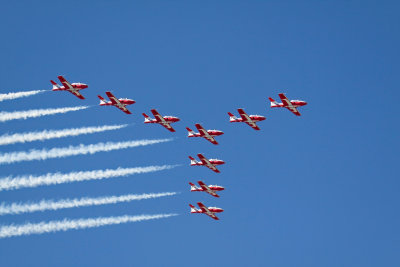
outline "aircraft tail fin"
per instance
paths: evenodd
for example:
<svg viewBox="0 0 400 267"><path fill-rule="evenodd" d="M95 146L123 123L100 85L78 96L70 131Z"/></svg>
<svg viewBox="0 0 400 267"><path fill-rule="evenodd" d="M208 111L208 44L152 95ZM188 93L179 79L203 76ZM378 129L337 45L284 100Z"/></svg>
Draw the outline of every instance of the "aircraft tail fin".
<svg viewBox="0 0 400 267"><path fill-rule="evenodd" d="M195 134L193 130L187 127L186 128L188 132L188 137L194 136Z"/></svg>
<svg viewBox="0 0 400 267"><path fill-rule="evenodd" d="M197 160L190 156L189 157L190 161L191 160L190 164L193 165L197 165L195 164L199 163Z"/></svg>
<svg viewBox="0 0 400 267"><path fill-rule="evenodd" d="M191 204L189 204L190 208L191 208L190 212L193 213L195 213L199 211L198 209Z"/></svg>
<svg viewBox="0 0 400 267"><path fill-rule="evenodd" d="M189 183L191 187L191 189L190 187L191 191L196 191L194 190L198 189L196 185L190 182Z"/></svg>
<svg viewBox="0 0 400 267"><path fill-rule="evenodd" d="M102 96L98 95L98 97L100 100L100 105L103 104L107 103L106 102L104 98Z"/></svg>
<svg viewBox="0 0 400 267"><path fill-rule="evenodd" d="M147 114L143 113L141 114L143 115L145 119L144 123L150 122L151 120L151 119Z"/></svg>
<svg viewBox="0 0 400 267"><path fill-rule="evenodd" d="M230 116L230 121L234 121L237 120L237 117L231 113L229 112L228 111L229 118Z"/></svg>
<svg viewBox="0 0 400 267"><path fill-rule="evenodd" d="M270 97L269 98L269 99L271 103L271 107L278 107L279 105L275 100Z"/></svg>
<svg viewBox="0 0 400 267"><path fill-rule="evenodd" d="M52 80L49 81L51 82L53 86L52 90L56 90L60 88L60 87L57 83Z"/></svg>

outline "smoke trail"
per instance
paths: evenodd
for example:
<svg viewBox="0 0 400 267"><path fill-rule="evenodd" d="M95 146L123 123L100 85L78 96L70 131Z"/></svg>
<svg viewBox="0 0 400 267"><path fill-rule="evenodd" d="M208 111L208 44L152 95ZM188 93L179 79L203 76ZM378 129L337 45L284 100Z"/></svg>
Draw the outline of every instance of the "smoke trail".
<svg viewBox="0 0 400 267"><path fill-rule="evenodd" d="M78 199L79 198L71 199L62 199L57 201L49 200L42 200L37 203L11 203L9 206L4 203L0 203L0 215L12 214L29 213L40 211L51 210L56 210L68 208L75 208L87 206L93 206L110 204L114 204L124 202L131 202L129 201L148 199L157 198L167 196L172 196L178 194L175 192L167 192L163 193L154 193L142 194L138 195L132 194L117 196L108 196L104 197L92 198L87 197Z"/></svg>
<svg viewBox="0 0 400 267"><path fill-rule="evenodd" d="M30 91L12 92L4 94L0 94L0 102L4 101L5 100L17 99L18 98L26 97L38 94L47 91L45 90L32 90L34 91Z"/></svg>
<svg viewBox="0 0 400 267"><path fill-rule="evenodd" d="M38 117L63 113L66 113L72 111L76 111L89 108L89 106L78 106L76 107L68 107L48 109L38 109L22 111L4 112L0 112L0 122L4 122L6 121L20 119L24 119Z"/></svg>
<svg viewBox="0 0 400 267"><path fill-rule="evenodd" d="M81 219L66 219L59 221L52 221L36 223L28 223L20 225L6 225L0 227L0 238L36 234L41 234L62 231L83 229L99 227L108 225L112 225L133 222L138 222L147 220L158 219L166 218L179 215L177 214L158 214L154 215L140 215L136 216L126 215L115 217L104 217Z"/></svg>
<svg viewBox="0 0 400 267"><path fill-rule="evenodd" d="M155 139L151 140L139 140L135 141L115 142L100 143L87 145L80 144L79 146L73 146L57 148L37 150L33 149L28 152L23 151L21 152L13 152L0 154L0 164L8 164L16 162L25 161L41 160L45 160L53 158L60 158L77 155L81 155L92 154L100 152L106 152L114 150L124 149L161 143L165 142L172 141L172 139Z"/></svg>
<svg viewBox="0 0 400 267"><path fill-rule="evenodd" d="M161 166L153 166L129 168L123 168L99 170L87 171L74 172L66 173L48 173L44 175L38 176L34 176L30 175L13 177L7 177L0 179L0 191L17 189L24 188L31 188L41 186L55 185L59 184L76 182L92 180L97 180L108 179L118 177L122 177L130 175L154 172L159 171L171 169L177 166L172 165L163 165Z"/></svg>
<svg viewBox="0 0 400 267"><path fill-rule="evenodd" d="M105 131L114 130L120 129L129 126L126 124L122 125L107 125L94 127L90 127L74 128L58 130L46 130L39 132L32 132L20 133L9 135L7 134L0 136L0 145L7 145L17 143L22 143L36 141L40 141L52 139L72 136L76 136L86 134L91 134Z"/></svg>

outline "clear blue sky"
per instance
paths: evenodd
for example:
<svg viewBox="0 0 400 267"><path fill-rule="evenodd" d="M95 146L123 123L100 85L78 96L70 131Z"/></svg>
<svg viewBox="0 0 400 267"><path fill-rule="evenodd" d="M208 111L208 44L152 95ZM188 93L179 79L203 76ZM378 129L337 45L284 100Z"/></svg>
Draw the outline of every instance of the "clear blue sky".
<svg viewBox="0 0 400 267"><path fill-rule="evenodd" d="M0 166L1 176L142 166L162 164L183 164L172 170L104 181L94 181L1 192L0 202L35 201L43 199L170 191L181 192L178 196L120 204L0 217L1 224L48 221L69 218L166 213L179 213L172 218L83 230L0 239L0 266L194 266L374 266L399 266L399 174L395 166L399 161L398 77L399 69L399 5L397 1L275 1L99 1L17 1L3 2L0 20L0 92L51 89L50 80L63 73L68 80L89 83L89 88L83 91L86 100L82 101L67 93L55 92L0 103L0 110L7 111L82 105L94 105L91 109L61 115L0 123L1 134L37 130L125 123L134 124L122 130L85 136L1 147L1 152L15 151L111 141L177 137L170 143L98 154ZM138 102L130 108L134 115L127 115L112 107L99 107L96 95L110 89L119 97L130 97ZM297 117L286 110L270 110L267 96L275 97L285 91L290 98L307 100L309 105L300 109L303 116ZM182 121L174 125L178 133L171 134L160 126L143 125L142 112L147 112L156 107L162 114L179 116ZM218 147L205 141L186 138L186 127L198 122L206 127L224 130ZM251 114L262 114L268 119L258 124L262 129L259 133L245 125L229 124L227 112L242 107ZM219 175L205 168L190 167L187 155L199 153L226 160ZM188 182L200 180L227 187L218 200L206 194L189 192ZM190 214L188 204L198 201L225 209L217 223L204 215Z"/></svg>

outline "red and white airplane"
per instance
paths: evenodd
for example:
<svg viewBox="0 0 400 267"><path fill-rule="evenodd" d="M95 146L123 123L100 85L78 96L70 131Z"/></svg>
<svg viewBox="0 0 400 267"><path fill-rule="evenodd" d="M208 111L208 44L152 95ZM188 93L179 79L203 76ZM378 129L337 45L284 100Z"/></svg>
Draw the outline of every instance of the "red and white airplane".
<svg viewBox="0 0 400 267"><path fill-rule="evenodd" d="M81 99L85 99L78 91L87 88L88 88L88 85L87 84L79 83L69 83L64 77L60 75L58 78L62 84L62 86L58 85L57 83L52 80L50 80L53 86L52 91L67 91L73 94L79 98Z"/></svg>
<svg viewBox="0 0 400 267"><path fill-rule="evenodd" d="M269 99L271 103L271 108L278 107L282 107L286 108L290 111L297 116L301 116L301 115L297 109L298 107L302 106L307 105L307 102L306 101L296 100L289 100L283 93L279 93L279 97L281 98L282 103L277 103L275 100L270 97L269 98Z"/></svg>
<svg viewBox="0 0 400 267"><path fill-rule="evenodd" d="M197 203L200 208L200 209L197 208L190 204L189 205L191 209L191 213L203 213L209 216L215 220L219 220L219 219L215 214L215 213L219 213L224 211L223 209L216 207L206 207L203 203L199 202Z"/></svg>
<svg viewBox="0 0 400 267"><path fill-rule="evenodd" d="M164 117L159 114L156 109L152 109L151 111L155 118L156 119L151 119L147 114L143 113L142 114L145 118L144 124L145 123L157 123L163 126L171 132L175 132L175 129L169 124L176 122L180 121L181 120L177 117L171 116L164 116Z"/></svg>
<svg viewBox="0 0 400 267"><path fill-rule="evenodd" d="M190 182L189 183L191 186L191 192L194 192L199 191L199 192L203 191L215 197L221 197L215 192L217 191L221 191L225 189L224 187L216 185L207 185L203 183L205 182L199 181L198 180L198 185L199 183L200 187L198 187L194 184Z"/></svg>
<svg viewBox="0 0 400 267"><path fill-rule="evenodd" d="M111 101L106 101L102 96L98 95L98 97L100 100L100 106L114 106L118 108L127 114L131 114L131 112L125 107L128 105L130 105L136 103L134 100L126 98L123 98L117 99L111 92L107 91L106 94L110 100Z"/></svg>
<svg viewBox="0 0 400 267"><path fill-rule="evenodd" d="M209 141L210 142L216 145L218 144L214 137L217 136L224 134L222 131L216 130L206 130L199 124L195 124L196 128L198 129L199 133L195 133L194 131L187 127L186 128L188 131L188 137L202 137Z"/></svg>
<svg viewBox="0 0 400 267"><path fill-rule="evenodd" d="M264 116L258 115L249 115L242 109L238 109L239 115L240 113L241 118L237 118L236 116L229 112L228 113L229 117L230 115L230 122L243 122L250 126L251 127L256 130L260 130L260 129L256 124L256 122L262 121L266 119Z"/></svg>
<svg viewBox="0 0 400 267"><path fill-rule="evenodd" d="M218 159L208 159L206 158L201 154L200 153L197 155L201 161L200 162L194 159L193 157L189 156L190 160L191 160L190 165L193 166L205 166L213 171L217 173L221 173L220 172L216 167L217 165L221 165L226 163L222 160Z"/></svg>

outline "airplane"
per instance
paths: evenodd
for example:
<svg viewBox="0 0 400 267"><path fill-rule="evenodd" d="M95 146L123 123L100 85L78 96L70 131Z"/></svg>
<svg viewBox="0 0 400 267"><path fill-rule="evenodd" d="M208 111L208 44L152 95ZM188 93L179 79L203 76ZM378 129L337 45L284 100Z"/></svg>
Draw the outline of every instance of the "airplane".
<svg viewBox="0 0 400 267"><path fill-rule="evenodd" d="M67 91L71 93L81 99L85 99L78 91L87 88L88 88L88 85L87 84L79 83L69 83L64 77L60 75L58 78L62 84L62 86L58 85L57 83L52 80L50 80L53 86L52 91Z"/></svg>
<svg viewBox="0 0 400 267"><path fill-rule="evenodd" d="M128 105L130 105L135 103L137 102L131 99L125 98L123 98L117 99L111 92L107 91L106 93L110 101L106 101L102 96L98 95L98 97L100 100L100 106L110 106L110 105L114 106L118 108L127 114L133 114L125 107Z"/></svg>
<svg viewBox="0 0 400 267"><path fill-rule="evenodd" d="M204 138L210 142L215 145L219 144L218 143L215 139L214 136L219 136L225 133L221 132L223 131L215 130L206 130L199 124L195 124L196 127L199 132L200 133L195 133L194 131L187 127L186 128L189 133L188 132L188 137L202 137Z"/></svg>
<svg viewBox="0 0 400 267"><path fill-rule="evenodd" d="M244 122L255 130L260 130L260 129L256 124L256 122L265 120L266 119L264 116L258 115L249 115L242 109L238 109L239 115L240 113L241 118L237 118L236 116L229 112L228 113L228 114L230 118L230 122Z"/></svg>
<svg viewBox="0 0 400 267"><path fill-rule="evenodd" d="M189 183L191 186L191 192L194 192L199 191L199 192L203 191L215 197L221 197L214 191L220 191L224 190L224 187L216 185L208 185L208 186L201 181L198 181L198 185L199 183L200 187L198 187L194 184L190 182Z"/></svg>
<svg viewBox="0 0 400 267"><path fill-rule="evenodd" d="M282 103L278 103L273 99L270 96L269 99L271 103L271 108L278 107L284 107L288 109L290 111L297 116L301 116L301 115L297 109L298 107L302 106L307 105L307 102L306 101L296 100L289 100L283 93L279 93L279 97L281 98Z"/></svg>
<svg viewBox="0 0 400 267"><path fill-rule="evenodd" d="M147 114L143 113L142 114L145 118L144 124L145 123L157 123L163 126L171 132L175 132L175 129L171 127L171 125L169 124L180 121L180 119L176 117L172 116L164 116L164 117L159 114L156 109L152 109L151 111L155 118L156 119L151 119Z"/></svg>
<svg viewBox="0 0 400 267"><path fill-rule="evenodd" d="M189 157L191 161L191 166L205 166L210 169L217 173L221 173L220 172L216 167L216 165L221 165L226 163L222 160L216 159L208 159L206 158L201 154L200 153L197 155L201 161L200 162L194 159L193 157L189 156Z"/></svg>
<svg viewBox="0 0 400 267"><path fill-rule="evenodd" d="M203 213L209 216L215 220L219 220L219 219L215 214L215 213L219 213L224 211L223 209L216 207L206 207L203 203L199 202L196 204L201 208L199 209L190 204L189 205L191 209L191 213Z"/></svg>

